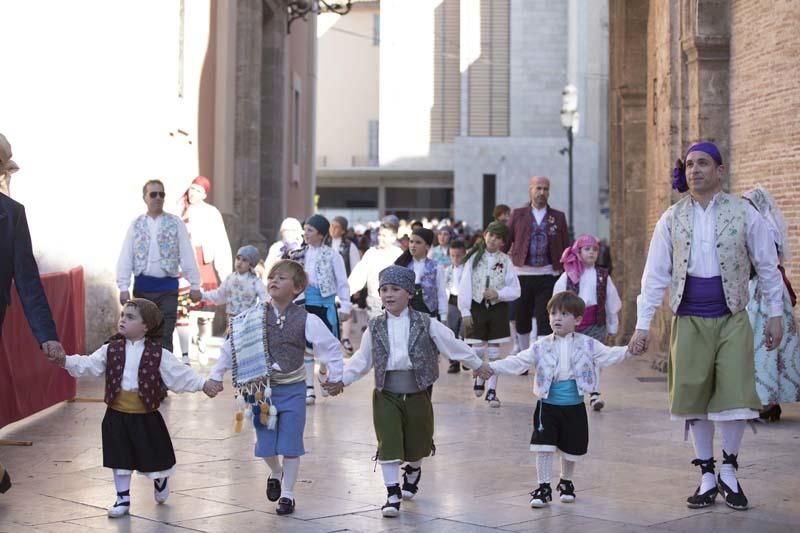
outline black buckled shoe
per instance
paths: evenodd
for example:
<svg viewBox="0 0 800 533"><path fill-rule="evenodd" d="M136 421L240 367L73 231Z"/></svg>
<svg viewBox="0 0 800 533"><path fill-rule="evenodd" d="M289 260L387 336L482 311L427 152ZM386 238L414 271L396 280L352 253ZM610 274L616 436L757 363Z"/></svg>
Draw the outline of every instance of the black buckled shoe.
<svg viewBox="0 0 800 533"><path fill-rule="evenodd" d="M560 479L558 484L557 489L560 495L560 501L566 503L573 503L576 498L574 485L571 480Z"/></svg>
<svg viewBox="0 0 800 533"><path fill-rule="evenodd" d="M541 483L538 488L530 493L531 497L529 503L532 508L542 508L547 506L548 502L552 501L552 490L549 483Z"/></svg>
<svg viewBox="0 0 800 533"><path fill-rule="evenodd" d="M737 510L746 510L748 507L748 501L743 491L741 483L737 478L738 492L735 492L722 480L719 474L717 480L720 492L725 499L725 503L731 508ZM727 454L723 449L723 464L731 464L738 472L738 455L734 454Z"/></svg>
<svg viewBox="0 0 800 533"><path fill-rule="evenodd" d="M403 479L403 483L401 491L403 499L410 500L414 498L418 491L418 485L421 478L421 467L415 468L408 464L402 469L404 470ZM412 483L408 482L409 476L417 474L416 480Z"/></svg>
<svg viewBox="0 0 800 533"><path fill-rule="evenodd" d="M502 405L498 397L497 397L495 389L488 389L485 397L485 401L488 402L488 405L493 408L498 408Z"/></svg>
<svg viewBox="0 0 800 533"><path fill-rule="evenodd" d="M485 382L480 384L478 382L477 377L474 381L473 389L475 396L479 398L479 397L484 396L483 395L485 391Z"/></svg>
<svg viewBox="0 0 800 533"><path fill-rule="evenodd" d="M287 515L293 513L295 508L295 500L284 497L278 499L278 504L275 512L279 515Z"/></svg>
<svg viewBox="0 0 800 533"><path fill-rule="evenodd" d="M461 369L461 367L459 361L451 361L449 367L447 371L447 373L452 374L459 373Z"/></svg>
<svg viewBox="0 0 800 533"><path fill-rule="evenodd" d="M282 488L281 484L281 480L277 478L268 478L267 482L266 493L267 499L272 502L278 501L280 497L281 492Z"/></svg>
<svg viewBox="0 0 800 533"><path fill-rule="evenodd" d="M397 517L400 511L400 507L403 495L400 486L396 484L392 486L387 487L387 502L382 506L381 511L383 517ZM395 496L397 500L396 502L390 502L388 498Z"/></svg>
<svg viewBox="0 0 800 533"><path fill-rule="evenodd" d="M716 485L703 493L699 493L702 485L698 486L693 495L687 498L687 507L694 509L707 507L714 504L718 493L718 489ZM693 459L692 464L701 468L701 475L708 473L715 475L715 461L713 457L707 460Z"/></svg>

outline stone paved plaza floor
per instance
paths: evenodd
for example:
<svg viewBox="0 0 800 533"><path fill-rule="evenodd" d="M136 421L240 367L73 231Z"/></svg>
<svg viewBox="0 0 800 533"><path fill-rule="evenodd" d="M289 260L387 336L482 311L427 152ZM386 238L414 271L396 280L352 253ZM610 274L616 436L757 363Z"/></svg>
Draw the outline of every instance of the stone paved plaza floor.
<svg viewBox="0 0 800 533"><path fill-rule="evenodd" d="M575 468L576 504L552 503L548 509L530 509L527 501L536 481L534 456L528 449L534 403L528 377L500 377L499 395L504 406L494 410L471 394L471 376L443 374L434 389L437 455L424 462L420 493L414 501L404 503L399 519L381 518L379 509L386 498L381 476L370 460L375 450L370 403L372 380L367 377L336 398L322 398L308 412L305 440L308 452L301 462L295 515L280 518L265 497L266 465L253 457L253 430L233 434L233 404L228 390L212 400L201 394L171 395L161 409L172 435L178 461L177 474L169 481L173 492L164 506L153 502L151 481L133 477L131 516L113 520L105 514L115 495L110 471L102 467L99 426L106 406L95 402L63 403L0 431L0 438L33 440L32 447L0 447L0 456L13 475L14 487L0 498L0 532L48 532L123 531L136 533L194 531L242 533L260 531L317 532L346 531L372 532L395 530L427 532L548 531L635 532L725 531L800 532L800 407L787 406L780 424L760 425L758 435L746 431L740 475L753 508L746 512L733 511L720 502L709 510L689 510L683 502L696 486L700 472L688 462L694 457L690 443L683 441L683 424L668 421L666 385L645 359L633 359L604 372L605 411L590 414L590 454ZM102 381L95 379L80 380L78 396L101 398Z"/></svg>

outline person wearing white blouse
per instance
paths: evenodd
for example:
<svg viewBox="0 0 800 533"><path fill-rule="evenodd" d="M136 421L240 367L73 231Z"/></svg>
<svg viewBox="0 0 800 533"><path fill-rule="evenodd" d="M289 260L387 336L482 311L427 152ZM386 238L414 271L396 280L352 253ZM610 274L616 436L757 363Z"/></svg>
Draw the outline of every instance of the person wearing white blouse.
<svg viewBox="0 0 800 533"><path fill-rule="evenodd" d="M577 325L576 331L610 345L618 330L618 314L622 305L620 297L607 269L595 266L599 253L599 241L591 235L581 235L562 255L561 262L565 270L554 285L554 294L569 290L579 295L587 305L581 323ZM596 411L600 411L606 403L600 398L599 386L597 391L591 393L590 406Z"/></svg>

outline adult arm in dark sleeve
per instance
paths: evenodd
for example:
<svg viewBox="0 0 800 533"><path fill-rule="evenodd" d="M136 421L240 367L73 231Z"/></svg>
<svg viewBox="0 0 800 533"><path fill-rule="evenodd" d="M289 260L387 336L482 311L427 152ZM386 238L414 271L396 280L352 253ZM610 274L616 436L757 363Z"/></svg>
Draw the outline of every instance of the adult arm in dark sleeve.
<svg viewBox="0 0 800 533"><path fill-rule="evenodd" d="M34 336L40 345L48 341L58 341L58 337L51 311L40 278L38 267L32 251L31 239L24 208L20 205L14 225L15 232L13 247L14 253L13 276L20 299L28 322Z"/></svg>
<svg viewBox="0 0 800 533"><path fill-rule="evenodd" d="M503 248L504 253L508 254L510 252L512 245L514 241L515 225L515 221L516 209L512 210L512 214L508 226L508 236L504 243Z"/></svg>

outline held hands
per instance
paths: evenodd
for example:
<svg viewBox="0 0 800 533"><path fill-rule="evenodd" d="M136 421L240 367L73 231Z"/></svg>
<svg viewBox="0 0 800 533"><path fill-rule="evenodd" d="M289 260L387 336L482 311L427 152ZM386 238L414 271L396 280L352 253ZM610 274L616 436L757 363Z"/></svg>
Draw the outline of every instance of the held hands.
<svg viewBox="0 0 800 533"><path fill-rule="evenodd" d="M638 356L647 351L649 344L649 331L637 329L631 339L628 345L628 350L633 356Z"/></svg>
<svg viewBox="0 0 800 533"><path fill-rule="evenodd" d="M350 320L352 316L352 312L346 313L345 313L340 310L339 312L338 310L338 317L340 322L344 322Z"/></svg>
<svg viewBox="0 0 800 533"><path fill-rule="evenodd" d="M191 301L195 303L199 302L202 298L202 291L197 289L194 289L190 291L190 297Z"/></svg>
<svg viewBox="0 0 800 533"><path fill-rule="evenodd" d="M223 383L220 381L209 379L205 381L203 387L203 391L208 397L213 398L220 392L224 391Z"/></svg>
<svg viewBox="0 0 800 533"><path fill-rule="evenodd" d="M473 370L473 377L478 377L485 380L489 379L494 373L493 369L485 362L477 369Z"/></svg>
<svg viewBox="0 0 800 533"><path fill-rule="evenodd" d="M41 349L51 363L55 364L63 368L65 364L65 360L66 354L64 349L60 342L52 340L44 342L41 346Z"/></svg>
<svg viewBox="0 0 800 533"><path fill-rule="evenodd" d="M322 383L321 382L321 386L330 396L336 396L341 393L342 393L344 389L344 385L342 381L334 382L327 381Z"/></svg>
<svg viewBox="0 0 800 533"><path fill-rule="evenodd" d="M768 352L776 349L780 346L783 335L783 318L779 316L780 317L772 317L768 319L765 330L765 341Z"/></svg>
<svg viewBox="0 0 800 533"><path fill-rule="evenodd" d="M465 330L465 331L470 329L471 327L472 329L473 322L472 318L473 317L470 316L466 317L462 317L462 323Z"/></svg>

